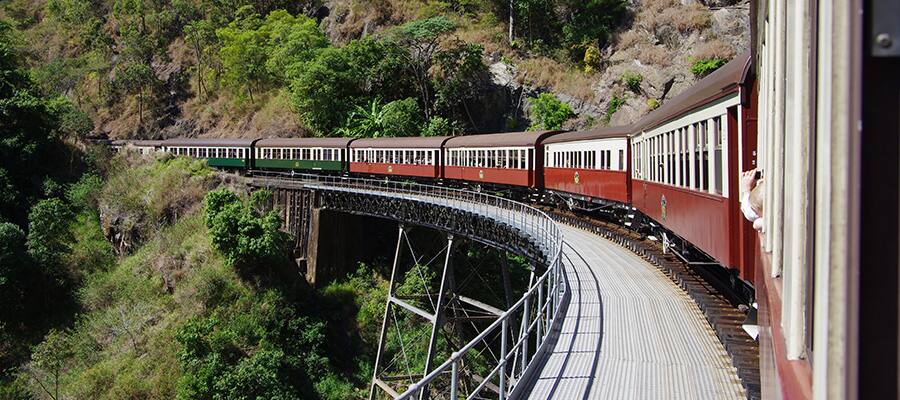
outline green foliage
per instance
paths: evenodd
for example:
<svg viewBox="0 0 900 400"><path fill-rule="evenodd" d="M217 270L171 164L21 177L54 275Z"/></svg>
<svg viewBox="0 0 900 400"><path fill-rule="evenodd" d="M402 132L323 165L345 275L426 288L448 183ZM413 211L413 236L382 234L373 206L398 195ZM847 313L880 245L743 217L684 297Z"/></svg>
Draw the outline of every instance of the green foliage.
<svg viewBox="0 0 900 400"><path fill-rule="evenodd" d="M438 16L409 22L395 29L389 39L397 47L403 50L402 54L406 67L411 73L414 78L425 113L425 118L430 119L432 110L435 105L431 87L430 70L435 61L435 57L438 52L441 38L446 34L456 29L456 24L444 16Z"/></svg>
<svg viewBox="0 0 900 400"><path fill-rule="evenodd" d="M412 21L398 28L398 32L401 40L407 40L413 42L423 42L421 45L437 40L440 36L456 29L456 24L445 16L437 16L430 18Z"/></svg>
<svg viewBox="0 0 900 400"><path fill-rule="evenodd" d="M260 293L261 300L252 302L242 299L243 303L232 309L219 308L208 317L192 319L177 331L175 338L181 347L178 358L186 373L178 380L177 399L208 398L249 399L293 399L299 396L310 397L314 392L313 383L327 367L327 361L322 352L325 325L300 315L273 290Z"/></svg>
<svg viewBox="0 0 900 400"><path fill-rule="evenodd" d="M564 0L560 2L569 12L562 30L564 43L582 48L587 45L605 45L614 31L624 19L629 2L625 0ZM575 59L583 59L582 56Z"/></svg>
<svg viewBox="0 0 900 400"><path fill-rule="evenodd" d="M285 257L285 249L288 235L280 231L281 220L278 214L273 211L262 213L226 189L220 189L208 193L205 200L205 220L213 245L224 254L230 264L241 267L260 266L267 262L280 260Z"/></svg>
<svg viewBox="0 0 900 400"><path fill-rule="evenodd" d="M344 125L340 130L340 135L345 137L370 138L374 138L386 136L386 128L384 107L377 98L371 100L367 106L356 106L356 109L350 113Z"/></svg>
<svg viewBox="0 0 900 400"><path fill-rule="evenodd" d="M67 262L72 270L81 277L94 272L106 270L112 266L116 259L113 247L103 234L99 221L99 217L95 212L93 207L78 214L70 227L73 237L70 254L67 258Z"/></svg>
<svg viewBox="0 0 900 400"><path fill-rule="evenodd" d="M31 210L28 217L29 222L27 240L28 253L42 265L51 266L60 265L63 257L71 251L71 246L74 240L68 224L74 215L68 205L56 197L39 201Z"/></svg>
<svg viewBox="0 0 900 400"><path fill-rule="evenodd" d="M626 99L623 97L619 97L618 95L614 95L610 100L607 107L606 112L603 119L605 124L609 124L613 115L617 112L619 108L625 104Z"/></svg>
<svg viewBox="0 0 900 400"><path fill-rule="evenodd" d="M440 116L436 116L431 118L423 129L422 136L451 136L459 134L463 131L461 128L456 122Z"/></svg>
<svg viewBox="0 0 900 400"><path fill-rule="evenodd" d="M253 90L262 90L262 85L267 84L269 76L266 67L266 63L268 56L266 46L266 36L259 28L262 22L257 14L251 14L243 18L236 19L227 26L216 30L216 35L221 42L219 54L223 67L222 81L225 86L231 88L238 93L246 92L253 102ZM244 6L237 14L252 13L252 6Z"/></svg>
<svg viewBox="0 0 900 400"><path fill-rule="evenodd" d="M590 74L591 73L597 72L602 62L600 50L596 45L590 45L586 47L583 59L584 69L585 72Z"/></svg>
<svg viewBox="0 0 900 400"><path fill-rule="evenodd" d="M344 125L349 115L359 107L371 106L373 99L382 99L390 101L410 97L415 91L404 64L402 53L398 48L370 38L366 38L352 41L342 48L327 48L320 51L315 59L307 62L295 64L290 72L290 87L292 103L304 124L319 135L325 136L337 133L337 129Z"/></svg>
<svg viewBox="0 0 900 400"><path fill-rule="evenodd" d="M42 383L40 385L47 395L55 399L59 399L60 375L66 367L66 362L72 354L68 336L65 332L61 332L56 330L51 330L45 337L43 342L34 349L32 356L31 368L34 370L35 379Z"/></svg>
<svg viewBox="0 0 900 400"><path fill-rule="evenodd" d="M705 59L692 60L691 71L696 77L700 78L704 77L726 64L728 60L720 58L711 58Z"/></svg>
<svg viewBox="0 0 900 400"><path fill-rule="evenodd" d="M373 99L366 107L358 106L350 114L344 126L337 131L341 136L362 138L408 136L419 136L421 128L421 111L415 98L407 98L400 100L396 100L385 105L381 104L377 99Z"/></svg>
<svg viewBox="0 0 900 400"><path fill-rule="evenodd" d="M630 71L626 71L621 75L620 80L628 89L635 93L639 93L641 89L641 84L643 79L642 75L629 70Z"/></svg>
<svg viewBox="0 0 900 400"><path fill-rule="evenodd" d="M72 184L66 189L65 198L73 208L80 209L96 209L98 205L98 197L103 186L103 181L98 175L90 173L85 173L77 182Z"/></svg>
<svg viewBox="0 0 900 400"><path fill-rule="evenodd" d="M607 44L612 34L626 18L628 0L514 0L511 4L513 8L514 26L514 33L533 49L542 52L547 52L549 48L557 47L567 50L571 59L578 62L586 61L588 49L592 47L602 47ZM585 65L595 69L593 64L586 63ZM506 6L502 10L507 11Z"/></svg>
<svg viewBox="0 0 900 400"><path fill-rule="evenodd" d="M647 100L647 105L649 110L654 110L659 107L659 102L657 99L651 98Z"/></svg>
<svg viewBox="0 0 900 400"><path fill-rule="evenodd" d="M530 113L532 117L532 125L528 128L531 130L556 130L562 128L562 124L574 115L568 104L564 103L551 94L547 93L542 93L537 97L527 99L531 108Z"/></svg>
<svg viewBox="0 0 900 400"><path fill-rule="evenodd" d="M471 119L470 104L482 101L485 93L490 85L490 81L488 68L483 61L483 46L479 44L469 44L457 41L455 44L437 53L435 57L437 65L439 69L433 81L435 96L435 106L437 111L445 115L458 115L459 120Z"/></svg>
<svg viewBox="0 0 900 400"><path fill-rule="evenodd" d="M67 150L60 139L60 117L54 112L59 102L43 97L24 69L18 50L12 44L12 28L0 19L0 96L0 159L4 160L0 168L0 218L22 225L30 205L43 194L43 182L50 178L60 181L60 176L66 170Z"/></svg>
<svg viewBox="0 0 900 400"><path fill-rule="evenodd" d="M318 50L327 47L329 43L323 32L318 27L314 19L301 15L295 17L283 10L276 10L268 15L262 28L267 35L268 58L266 64L267 71L282 82L286 82L286 71L290 69L293 64L313 59Z"/></svg>
<svg viewBox="0 0 900 400"><path fill-rule="evenodd" d="M392 101L383 107L383 111L382 120L384 124L384 132L385 136L418 136L422 128L422 112L415 98L410 97L405 99Z"/></svg>
<svg viewBox="0 0 900 400"><path fill-rule="evenodd" d="M4 300L2 304L16 304L6 300L12 300L15 296L7 297L15 291L19 291L21 289L10 285L13 275L17 273L16 269L20 267L26 259L26 255L23 251L25 240L25 234L23 230L14 224L6 222L0 222L0 299ZM0 311L1 316L4 311Z"/></svg>
<svg viewBox="0 0 900 400"><path fill-rule="evenodd" d="M254 91L259 92L274 84L286 84L289 70L295 69L295 65L313 59L318 51L329 44L325 36L318 28L314 20L303 15L293 16L285 10L274 10L263 20L249 4L237 10L238 17L226 26L214 31L219 41L218 54L223 68L222 83L238 93L247 93L252 101ZM191 27L191 38L195 40L198 54L202 51L200 47L209 40L204 34L205 25L197 24Z"/></svg>

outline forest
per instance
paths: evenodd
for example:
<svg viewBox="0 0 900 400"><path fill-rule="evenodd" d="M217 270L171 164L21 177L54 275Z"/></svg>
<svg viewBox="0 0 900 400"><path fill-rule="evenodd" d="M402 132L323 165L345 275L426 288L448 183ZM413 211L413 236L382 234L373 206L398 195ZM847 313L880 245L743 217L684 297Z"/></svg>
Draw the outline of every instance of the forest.
<svg viewBox="0 0 900 400"><path fill-rule="evenodd" d="M577 68L598 67L596 53L610 41L612 33L628 19L627 0L517 0L512 2L485 0L449 1L301 2L277 1L253 2L206 0L50 0L45 3L12 0L4 4L1 16L9 20L35 79L44 91L65 95L89 115L100 133L117 136L149 138L196 132L206 120L238 119L251 114L259 119L292 120L297 131L319 136L437 135L528 127L529 123L519 112L509 113L499 100L484 59L495 56L485 51L500 43L512 53L549 55ZM341 34L341 30L360 29L354 21L368 6L371 10L359 34ZM510 32L500 31L503 21L513 21ZM491 111L508 114L498 121ZM564 103L553 104L569 115Z"/></svg>

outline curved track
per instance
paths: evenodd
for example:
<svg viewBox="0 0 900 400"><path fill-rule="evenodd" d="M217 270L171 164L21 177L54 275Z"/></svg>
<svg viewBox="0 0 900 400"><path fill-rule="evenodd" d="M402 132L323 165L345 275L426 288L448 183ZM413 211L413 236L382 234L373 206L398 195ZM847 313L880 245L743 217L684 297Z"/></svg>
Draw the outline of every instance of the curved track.
<svg viewBox="0 0 900 400"><path fill-rule="evenodd" d="M566 243L563 260L572 296L557 337L542 369L532 377L531 391L526 397L532 399L600 399L611 398L634 399L729 399L746 398L744 390L724 348L694 302L655 267L631 252L605 239L582 230L561 225Z"/></svg>

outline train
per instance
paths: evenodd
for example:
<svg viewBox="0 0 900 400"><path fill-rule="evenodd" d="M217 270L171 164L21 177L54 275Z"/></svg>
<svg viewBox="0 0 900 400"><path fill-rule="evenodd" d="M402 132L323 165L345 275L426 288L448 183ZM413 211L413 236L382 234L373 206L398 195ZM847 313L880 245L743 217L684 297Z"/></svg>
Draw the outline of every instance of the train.
<svg viewBox="0 0 900 400"><path fill-rule="evenodd" d="M177 138L159 141L115 141L113 147L129 146L144 154L159 151L178 156L206 159L212 168L306 172L418 180L498 192L577 210L617 210L619 216L634 215L637 210L649 223L642 224L654 238L662 239L689 260L712 260L733 271L743 282L753 280L752 264L742 264L741 236L746 227L740 218L736 176L748 163L739 151L756 137L747 133L747 119L754 115L749 100L749 53L742 54L634 124L573 131L536 131L436 137L230 139ZM745 303L752 303L752 284L742 290Z"/></svg>

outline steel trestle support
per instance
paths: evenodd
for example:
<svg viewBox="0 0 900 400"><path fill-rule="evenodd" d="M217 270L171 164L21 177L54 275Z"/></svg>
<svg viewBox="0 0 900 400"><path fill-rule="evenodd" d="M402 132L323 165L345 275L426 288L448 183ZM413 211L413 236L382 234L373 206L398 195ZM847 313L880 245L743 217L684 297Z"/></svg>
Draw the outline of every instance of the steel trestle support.
<svg viewBox="0 0 900 400"><path fill-rule="evenodd" d="M444 324L447 320L446 312L455 297L453 271L451 258L455 237L451 234L447 234L447 244L441 252L445 253L441 275L440 286L435 303L430 292L425 296L434 306L434 313L427 311L410 302L398 298L395 292L398 282L402 281L404 276L401 263L404 242L409 245L409 252L413 259L413 268L428 267L419 263L420 259L413 253L412 245L409 241L409 228L401 223L399 230L389 285L384 316L378 344L372 382L370 388L369 400L374 400L377 393L376 389L380 389L393 398L399 397L398 391L386 382L401 380L394 376L387 380L382 374L389 372L384 364L392 364L385 362L385 349L392 317L396 311L401 310L409 312L430 322L431 327L427 351L423 371L410 371L408 364L409 382L416 382L413 378L420 377L432 369L437 351L438 337ZM394 317L395 326L404 356L405 352L400 326L398 326L396 317ZM419 393L420 400L427 398L427 391L424 385ZM423 278L423 285L427 290L428 284ZM400 393L406 389L401 387Z"/></svg>

